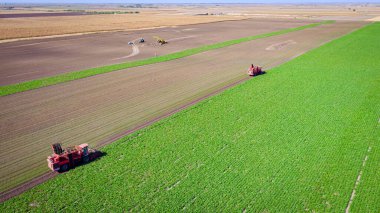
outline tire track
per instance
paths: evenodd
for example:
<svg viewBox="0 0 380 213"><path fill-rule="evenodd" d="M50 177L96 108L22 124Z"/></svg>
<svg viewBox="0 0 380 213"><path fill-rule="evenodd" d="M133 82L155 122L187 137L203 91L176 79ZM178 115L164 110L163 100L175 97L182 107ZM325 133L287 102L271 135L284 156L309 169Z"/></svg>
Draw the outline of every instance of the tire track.
<svg viewBox="0 0 380 213"><path fill-rule="evenodd" d="M369 145L367 152L367 153L362 162L361 170L360 171L358 175L353 189L349 200L345 210L345 213L349 213L350 212L350 208L353 202L354 198L356 194L356 191L360 182L363 172L365 166L368 159L369 153L371 152L371 148Z"/></svg>
<svg viewBox="0 0 380 213"><path fill-rule="evenodd" d="M119 57L117 58L111 59L113 62L113 60L117 60L129 58L137 55L141 53L140 52L138 45L134 44L140 39L136 39L132 41L130 42L132 42L131 47L132 45L132 53L126 56Z"/></svg>
<svg viewBox="0 0 380 213"><path fill-rule="evenodd" d="M112 95L114 93L119 94L116 92L121 90L122 86L116 87L115 89L109 90L105 89L111 84L109 80L115 79L112 81L112 85L119 85L120 83L129 84L129 81L122 81L121 75L116 75L119 73L115 73L112 75L108 75L102 76L101 81L99 81L95 84L91 80L91 84L85 84L86 86L86 97L90 99L104 100L98 98L101 97L106 96L108 100L109 99L112 100ZM233 64L230 66L232 70L240 70L240 65L233 65L236 64L241 64L242 62L245 63L247 62L241 59L248 55L249 54L244 54L241 50L247 50L246 46L248 45L249 47L266 49L265 48L268 44L264 41L272 43L275 43L271 40L273 39L275 40L280 38L277 37L276 39L274 38L269 39L269 38L261 42L260 41L260 45L253 42L250 47L248 44L246 44L234 47L233 46L233 50L240 50L241 55L242 56L235 56L236 58L236 63L235 60L229 59L232 61L226 61L228 66L229 63ZM197 60L197 62L203 64L206 68L212 66L212 68L214 68L218 66L218 65L222 67L218 70L222 70L226 69L226 66L219 63L219 61L213 61L209 59L213 59L226 58L227 56L230 57L229 53L220 52L221 50L220 51L210 52L207 53L207 58L204 57L194 56L192 58ZM131 132L124 132L124 134L119 134L118 137L122 137L126 134L130 134L135 131L149 125L154 122L159 120L170 115L175 113L191 105L197 103L196 99L194 102L189 104L186 106L178 107L179 104L173 107L169 107L160 112L160 113L165 115L164 116L156 118L148 117L151 119L146 119L151 121L144 124L146 125L142 125L135 129L129 130ZM291 55L295 53L293 52L289 52L291 53L284 52L283 55L279 55L282 57L277 57L276 59L270 58L269 59L266 57L272 56L268 54L268 56L264 55L254 55L256 56L249 55L250 58L254 58L256 59L252 62L262 65L269 63L272 65L275 65L284 61L289 60L290 60L289 55L290 54ZM95 130L90 132L91 131L86 131L85 128L80 128L84 131L82 132L78 132L78 135L72 134L71 138L67 137L66 139L70 141L73 141L73 139L77 140L78 138L85 139L85 135L89 135L93 133L94 133ZM95 108L89 108L87 109L92 109L90 114L89 112L88 115L88 120L85 116L84 118L86 118L85 123L79 123L76 125L77 127L81 126L82 127L92 122L91 118L95 117L97 115L101 115L102 118L98 120L102 120L104 115L100 114L92 114L94 109ZM163 70L168 69L176 69L183 66L183 60L182 63L177 63L172 62L165 64L161 64ZM39 105L45 105L47 99L52 99L49 94L45 93L41 93L43 97L39 96L44 101L40 103L37 104ZM215 81L220 81L222 78L222 76L220 80L214 78L218 76L215 73L210 71L209 75L204 75L205 79L215 79ZM108 113L112 112L113 115L123 115L121 111L125 112L125 109L119 110L119 113L115 113L114 107L106 108L110 111L106 112ZM184 72L181 74L183 77L179 79L186 79L190 77L195 74L191 74L192 72L187 71L189 72ZM160 81L156 81L155 79L148 79L147 77L146 81L142 81L146 83L152 82L149 84L159 84ZM114 139L104 139L104 141L98 141L103 145L104 145L116 139L117 139L116 135ZM21 106L24 104L22 100L20 104L20 100L16 99L14 103L18 103L19 104L15 104L9 105L14 107ZM173 87L176 86L174 83L178 82L178 77L176 82L172 82L173 80L169 82L170 84L174 84L170 87L167 87L165 91L173 90ZM66 89L65 93L57 93L57 95L63 94L67 95L69 91L68 87L62 87L65 85L61 85L62 89ZM94 102L95 105L97 110L99 106L101 108L105 107L99 103L103 103L103 101L101 102ZM295 35L285 35L281 36L282 40L287 40L289 36L290 36L294 37ZM45 142L48 141L55 139L53 134L47 138L45 138ZM309 48L313 48L313 45L309 46L311 47L306 48L304 47L297 50L303 52ZM71 94L74 98L74 96L78 95L80 90L72 90L75 91ZM66 128L61 128L65 130L64 131L61 135L65 134L69 131L71 131L70 129ZM108 121L109 126L113 126L115 122L110 120L111 121ZM54 123L52 121L52 125L60 125L61 120ZM315 35L314 30L304 31L309 33ZM188 64L189 65L184 67L190 70L192 64L188 63ZM193 86L199 88L201 87L205 88L205 85L201 84L197 86ZM150 76L150 75L155 72L146 72L146 76ZM113 97L114 98L120 102L119 98L121 97L115 95L115 97ZM77 104L79 109L83 108L82 104ZM19 143L25 143L26 140L19 140ZM71 95L69 100L72 100L75 105L75 98L71 99ZM62 115L62 111L58 111L57 115ZM304 41L310 41L308 40L313 38L314 37L307 37L308 39ZM22 110L20 114L20 115L17 117L22 118ZM47 127L44 134L48 131L51 131ZM122 105L118 103L114 103L114 104L118 104L117 107L122 106ZM81 88L81 84L77 84L78 88ZM330 27L325 27L325 30L329 30ZM85 103L82 98L81 100L80 98L81 103ZM119 122L119 117L117 117L117 122L121 123L123 122ZM43 141L42 140L38 142L43 145ZM99 92L95 93L94 91L105 91L103 92ZM96 85L97 86L91 87L87 87L92 85ZM25 121L24 119L22 124L25 125ZM81 83L85 83L88 81L84 81ZM202 81L200 81L196 83L202 83ZM74 84L70 86L76 86L76 84ZM99 85L103 85L105 86L99 87ZM169 111L172 110L174 111L172 111L168 113L166 112ZM57 96L54 96L54 101L56 97ZM297 35L302 33L297 33L296 36ZM225 72L221 72L222 75ZM209 94L210 97L213 94ZM55 106L52 106L53 110ZM12 118L13 115L8 118ZM41 114L37 117L39 117L43 114ZM36 121L40 121L37 118ZM69 124L69 121L67 121L67 124ZM74 125L74 123L70 121L70 122ZM140 94L139 90L137 93ZM226 83L227 84L228 83L224 81L224 83ZM167 81L166 84L168 84L169 83ZM172 108L177 109L177 110L173 110L174 109ZM249 48L247 49L251 49L253 48ZM154 67L155 69L156 71L156 67ZM191 69L191 71L193 70L195 69ZM90 106L94 107L94 105ZM83 115L79 115L77 116L81 116ZM14 144L16 143L12 143L12 145ZM244 46L244 49L240 49L243 48ZM194 96L191 97L195 98ZM122 131L121 129L118 130ZM221 86L220 83L219 86ZM59 105L58 102L57 105ZM8 108L11 109L11 107ZM13 176L12 179L14 179ZM3 195L0 196L3 197ZM166 66L169 65L171 66ZM143 89L145 88L140 88ZM214 93L215 94L218 92ZM104 101L106 100L105 98ZM9 114L10 115L13 113ZM35 145L37 144L32 144ZM16 147L18 146L13 146Z"/></svg>

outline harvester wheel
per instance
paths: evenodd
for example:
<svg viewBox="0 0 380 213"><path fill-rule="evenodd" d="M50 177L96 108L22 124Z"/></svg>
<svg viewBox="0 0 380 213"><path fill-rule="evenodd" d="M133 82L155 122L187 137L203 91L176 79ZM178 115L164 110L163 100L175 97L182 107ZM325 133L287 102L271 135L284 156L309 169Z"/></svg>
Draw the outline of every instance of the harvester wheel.
<svg viewBox="0 0 380 213"><path fill-rule="evenodd" d="M88 163L89 161L89 156L84 156L82 160L83 163Z"/></svg>
<svg viewBox="0 0 380 213"><path fill-rule="evenodd" d="M59 171L61 172L65 172L66 171L69 169L69 165L67 164L65 164L61 166Z"/></svg>

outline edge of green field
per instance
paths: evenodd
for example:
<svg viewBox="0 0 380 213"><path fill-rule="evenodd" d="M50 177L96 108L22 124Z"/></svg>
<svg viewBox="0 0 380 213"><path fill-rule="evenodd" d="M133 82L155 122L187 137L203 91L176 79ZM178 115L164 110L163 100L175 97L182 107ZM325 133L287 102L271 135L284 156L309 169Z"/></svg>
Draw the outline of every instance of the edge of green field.
<svg viewBox="0 0 380 213"><path fill-rule="evenodd" d="M0 96L4 96L12 94L35 89L48 86L71 81L88 77L106 73L114 71L146 65L158 63L182 58L200 53L233 45L258 39L268 37L279 35L319 26L325 24L330 24L335 22L333 21L323 21L321 22L315 23L294 28L291 28L273 32L231 40L227 41L185 50L165 55L140 60L105 66L99 67L78 71L67 73L49 77L3 86L0 87Z"/></svg>
<svg viewBox="0 0 380 213"><path fill-rule="evenodd" d="M268 74L252 79L197 104L102 148L107 155L99 160L61 175L1 204L0 209L5 212L22 211L113 211L139 211L158 212L187 210L197 212L221 210L226 211L277 212L289 211L294 212L344 212L359 173L364 172L350 211L355 212L376 212L380 207L379 169L380 153L378 116L380 112L380 53L380 43L376 43L380 30L380 22L366 26L326 44L271 70ZM367 163L363 169L363 159L369 155ZM373 149L368 153L368 146Z"/></svg>

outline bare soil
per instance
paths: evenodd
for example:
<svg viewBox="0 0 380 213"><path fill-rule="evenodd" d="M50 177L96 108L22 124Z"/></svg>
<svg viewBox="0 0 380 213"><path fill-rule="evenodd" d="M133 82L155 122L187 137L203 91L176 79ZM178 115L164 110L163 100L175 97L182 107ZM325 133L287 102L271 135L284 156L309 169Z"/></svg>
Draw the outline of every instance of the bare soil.
<svg viewBox="0 0 380 213"><path fill-rule="evenodd" d="M0 8L0 14L8 15L9 14L27 14L25 15L19 15L14 18L0 19L0 39L27 38L41 36L58 35L76 33L82 33L118 30L131 30L156 27L188 24L203 23L226 20L233 20L245 18L280 18L289 20L293 19L336 20L351 20L362 21L369 20L380 15L379 4L350 4L300 4L296 5L292 4L287 5L285 4L231 4L225 5L221 4L179 5L154 5L150 8L125 8L118 5L97 5L93 4L87 5L38 5L25 7L22 5L14 5L13 10L6 9L10 4ZM139 14L102 15L55 17L47 14L62 13L67 13L67 11L104 11L113 12L117 11L130 12L139 12ZM34 13L42 15L28 15ZM21 17L19 16L35 16L33 17ZM43 15L48 17L35 17Z"/></svg>
<svg viewBox="0 0 380 213"><path fill-rule="evenodd" d="M283 48L289 45L295 44L296 42L292 40L287 40L289 41L279 42L281 43L271 45L266 48L266 50L278 50Z"/></svg>
<svg viewBox="0 0 380 213"><path fill-rule="evenodd" d="M56 16L35 17L15 18L4 18L0 19L0 40L8 39L21 38L56 35L76 33L121 30L132 30L143 29L166 26L176 26L189 24L206 23L228 20L237 20L246 18L241 16L205 16L183 15L180 16L171 14L150 11L137 14L113 14L91 15Z"/></svg>
<svg viewBox="0 0 380 213"><path fill-rule="evenodd" d="M203 53L172 61L114 72L3 97L0 98L0 139L1 143L0 156L0 171L1 191L5 191L45 173L48 169L46 165L46 157L51 151L49 145L56 142L62 142L64 146L85 143L95 146L111 141L127 131L165 114L215 91L230 83L246 77L246 69L251 63L263 66L267 69L276 66L326 42L345 34L364 25L360 22L337 22L337 23L304 30L274 37L266 38ZM293 39L296 43L274 51L265 50L268 46Z"/></svg>
<svg viewBox="0 0 380 213"><path fill-rule="evenodd" d="M214 23L189 25L184 26L128 32L103 33L57 38L13 42L0 44L0 63L2 66L0 70L0 85L12 84L67 72L75 71L84 69L146 58L170 53L207 44L211 44L237 38L271 32L282 29L290 28L305 25L315 21L272 19L263 20L259 19L248 19L250 20L232 21L226 21ZM157 45L154 36L159 36L167 40L169 43L163 46ZM139 38L144 38L146 43L140 44L137 42ZM136 46L127 45L129 41L134 41Z"/></svg>
<svg viewBox="0 0 380 213"><path fill-rule="evenodd" d="M237 81L231 83L215 91L204 96L194 100L166 113L152 119L133 128L115 135L112 137L99 143L96 147L101 147L108 144L113 142L127 135L131 134L152 124L160 120L170 116L197 103L221 92L236 85L245 81L250 77L246 76L241 79ZM10 190L0 194L0 203L1 203L13 197L21 194L29 189L34 187L54 177L59 174L51 171L49 171L44 174L33 179L33 180L25 182L25 183Z"/></svg>

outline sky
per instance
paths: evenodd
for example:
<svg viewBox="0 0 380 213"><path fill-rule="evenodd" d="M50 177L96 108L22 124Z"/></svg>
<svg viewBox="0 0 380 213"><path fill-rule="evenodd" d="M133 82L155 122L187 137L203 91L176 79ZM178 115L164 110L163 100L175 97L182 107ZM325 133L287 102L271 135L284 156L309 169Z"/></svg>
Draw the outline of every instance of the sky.
<svg viewBox="0 0 380 213"><path fill-rule="evenodd" d="M380 3L380 0L239 0L235 1L231 0L0 0L1 3L57 3L59 4L66 3L70 4L75 3L121 3L127 4L130 3Z"/></svg>

